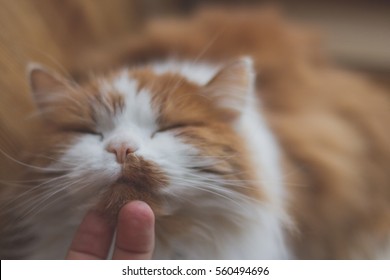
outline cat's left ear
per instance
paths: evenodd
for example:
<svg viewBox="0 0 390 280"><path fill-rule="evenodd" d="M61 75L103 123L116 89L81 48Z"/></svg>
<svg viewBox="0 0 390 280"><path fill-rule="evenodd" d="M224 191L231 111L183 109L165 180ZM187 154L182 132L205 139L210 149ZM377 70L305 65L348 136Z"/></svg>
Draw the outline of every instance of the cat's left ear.
<svg viewBox="0 0 390 280"><path fill-rule="evenodd" d="M243 57L224 66L205 86L207 97L211 98L215 104L226 112L225 117L227 120L231 121L235 120L238 116L240 116L245 107L250 95L254 88L255 78L255 73L253 66L252 59L248 57Z"/></svg>

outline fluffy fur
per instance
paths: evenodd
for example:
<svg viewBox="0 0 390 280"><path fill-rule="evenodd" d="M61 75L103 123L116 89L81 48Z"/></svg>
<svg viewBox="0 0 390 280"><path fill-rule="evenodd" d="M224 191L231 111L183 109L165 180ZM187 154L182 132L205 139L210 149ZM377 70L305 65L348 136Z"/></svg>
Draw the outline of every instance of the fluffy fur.
<svg viewBox="0 0 390 280"><path fill-rule="evenodd" d="M387 122L390 118L390 103L383 90L358 76L339 69L329 62L318 47L316 39L304 31L286 23L272 12L238 12L234 15L221 11L204 12L188 20L152 22L141 35L131 39L123 48L91 54L76 68L77 76L82 80L87 69L101 70L125 62L133 66L97 76L77 84L41 67L32 66L30 70L30 85L42 120L49 126L43 158L36 158L29 167L36 170L25 175L25 180L35 181L35 185L7 190L0 247L4 258L62 258L74 231L86 210L92 207L99 208L114 222L119 208L128 200L141 199L149 203L156 215L157 243L154 258L215 259L282 258L389 258L390 218L389 200L390 138ZM18 249L17 243L23 245L24 251ZM254 58L239 58L244 54Z"/></svg>

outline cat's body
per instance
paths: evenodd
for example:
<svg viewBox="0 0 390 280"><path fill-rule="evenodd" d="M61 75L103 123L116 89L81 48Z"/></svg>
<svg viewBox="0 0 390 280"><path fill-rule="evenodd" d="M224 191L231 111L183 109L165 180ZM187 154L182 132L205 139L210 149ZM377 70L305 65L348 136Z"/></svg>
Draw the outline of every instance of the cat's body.
<svg viewBox="0 0 390 280"><path fill-rule="evenodd" d="M120 206L130 199L142 199L150 204L156 215L156 247L154 257L160 259L261 259L310 258L390 258L390 132L388 128L390 117L389 99L380 89L361 79L329 65L307 38L293 28L289 29L272 16L240 14L232 18L226 13L203 14L189 22L174 24L169 22L154 26L116 57L138 67L124 68L91 80L79 86L66 81L38 67L32 67L30 74L32 91L43 118L52 128L53 143L46 150L46 159L30 164L39 165L45 175L25 175L31 179L47 179L32 191L27 188L15 192L38 197L25 202L19 197L15 200L24 206L20 209L11 203L18 224L8 223L9 232L20 233L22 227L29 240L26 252L14 253L18 246L9 247L4 255L31 258L62 258L75 230L87 209L97 207L114 220ZM12 235L3 233L1 247L6 248ZM244 54L252 55L254 67L248 57L229 62ZM178 58L166 60L172 53ZM53 193L48 188L59 190ZM109 61L116 61L111 55Z"/></svg>

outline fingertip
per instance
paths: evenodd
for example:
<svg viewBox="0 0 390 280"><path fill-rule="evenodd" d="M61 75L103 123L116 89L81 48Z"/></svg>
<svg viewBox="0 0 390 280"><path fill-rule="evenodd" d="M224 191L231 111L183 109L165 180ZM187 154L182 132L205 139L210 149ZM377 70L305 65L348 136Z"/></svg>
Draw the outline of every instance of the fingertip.
<svg viewBox="0 0 390 280"><path fill-rule="evenodd" d="M146 226L150 226L154 224L154 214L150 206L146 203L142 201L131 201L124 205L120 211L119 215L118 220L119 223L124 220L128 221L127 222L131 221L133 224L136 223L138 224L141 223Z"/></svg>
<svg viewBox="0 0 390 280"><path fill-rule="evenodd" d="M116 243L116 248L114 252L113 259L150 259L152 255L154 246L154 222L155 218L152 210L149 205L141 201L132 201L123 206L119 213L118 220Z"/></svg>

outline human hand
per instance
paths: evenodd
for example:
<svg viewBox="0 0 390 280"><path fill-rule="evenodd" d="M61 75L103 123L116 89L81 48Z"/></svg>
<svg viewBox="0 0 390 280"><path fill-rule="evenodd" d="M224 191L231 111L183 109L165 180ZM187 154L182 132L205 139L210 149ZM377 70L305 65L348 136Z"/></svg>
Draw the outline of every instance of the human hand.
<svg viewBox="0 0 390 280"><path fill-rule="evenodd" d="M145 202L139 201L132 201L123 206L118 215L117 232L113 255L112 259L142 260L151 259L154 247L154 215L151 209ZM94 211L90 211L85 217L78 229L73 240L68 252L66 259L81 260L81 259L88 260L106 259L110 248L115 229L100 215Z"/></svg>

